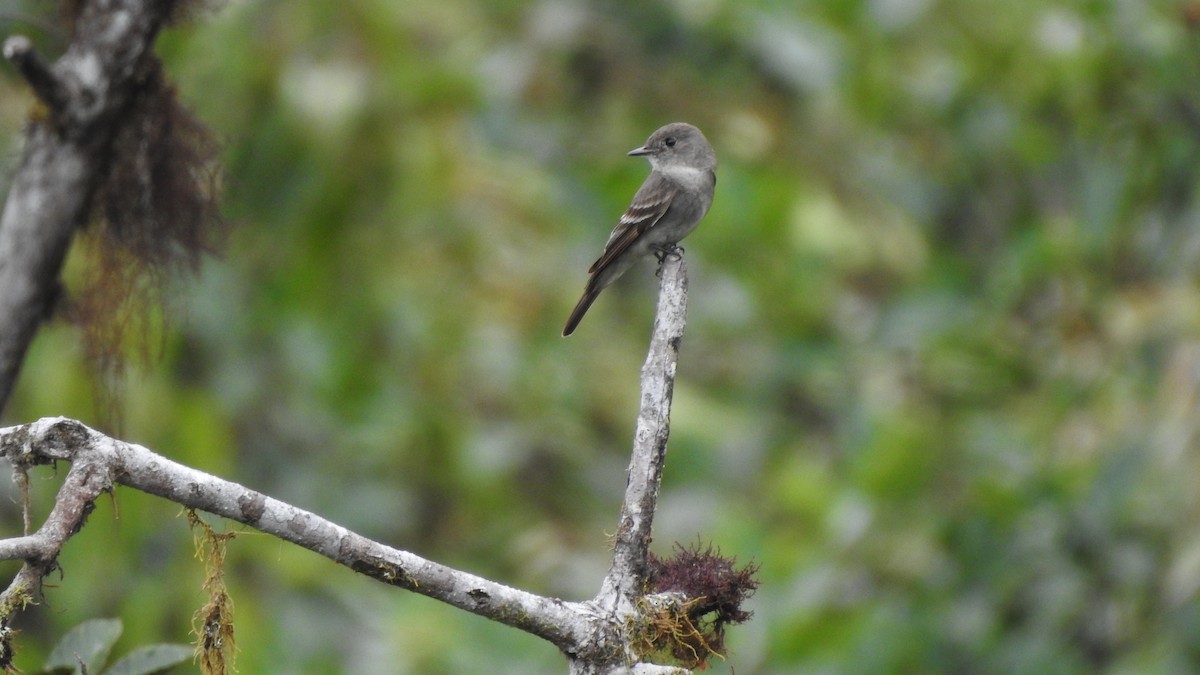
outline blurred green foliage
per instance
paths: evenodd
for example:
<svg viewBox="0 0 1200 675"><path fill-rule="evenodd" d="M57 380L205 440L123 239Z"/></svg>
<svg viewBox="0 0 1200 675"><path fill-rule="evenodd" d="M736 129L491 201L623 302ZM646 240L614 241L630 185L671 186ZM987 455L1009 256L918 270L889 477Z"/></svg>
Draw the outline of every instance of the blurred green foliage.
<svg viewBox="0 0 1200 675"><path fill-rule="evenodd" d="M648 264L605 293L572 339L557 335L593 258L648 167L623 156L660 124L683 119L704 128L722 160L714 209L687 244L692 289L655 547L701 539L763 567L754 620L730 633L731 656L713 672L762 673L1039 672L1177 673L1200 670L1200 299L1194 274L1200 260L1200 2L887 0L788 3L734 0L477 2L444 0L236 2L163 35L159 46L182 96L226 140L227 215L240 224L226 258L177 283L163 357L127 382L123 437L320 513L373 538L534 591L586 599L598 588L621 493L656 285ZM232 543L229 560L242 672L562 673L554 648L518 632L367 581L306 553L249 532ZM89 617L120 616L127 628L118 649L186 638L203 577L182 518L164 502L121 489L70 545L44 604L21 616L18 664L36 664L65 629ZM76 334L56 324L39 334L4 424L63 414L97 422ZM10 68L0 74L0 144L11 171L31 96ZM22 0L0 14L0 33L27 32L52 55L66 39L29 21L53 22L48 3ZM33 482L40 516L58 483L45 471ZM20 531L16 501L2 514L7 533Z"/></svg>

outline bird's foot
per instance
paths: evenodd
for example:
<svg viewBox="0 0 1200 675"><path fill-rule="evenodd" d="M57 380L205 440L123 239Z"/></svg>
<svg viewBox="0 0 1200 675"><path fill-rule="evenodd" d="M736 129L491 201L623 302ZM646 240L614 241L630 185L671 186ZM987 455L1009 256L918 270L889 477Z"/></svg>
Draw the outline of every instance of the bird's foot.
<svg viewBox="0 0 1200 675"><path fill-rule="evenodd" d="M668 259L677 260L681 259L685 249L674 243L668 243L654 249L653 252L660 265Z"/></svg>
<svg viewBox="0 0 1200 675"><path fill-rule="evenodd" d="M668 259L675 260L681 259L684 252L684 248L673 243L669 243L653 249L653 253L659 264L658 268L656 272L656 277L661 277L662 271L662 266Z"/></svg>

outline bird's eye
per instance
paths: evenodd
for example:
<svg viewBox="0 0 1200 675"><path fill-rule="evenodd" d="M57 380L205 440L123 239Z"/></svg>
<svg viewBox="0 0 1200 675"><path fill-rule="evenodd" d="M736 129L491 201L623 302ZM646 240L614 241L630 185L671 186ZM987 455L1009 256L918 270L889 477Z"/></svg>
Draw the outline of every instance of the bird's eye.
<svg viewBox="0 0 1200 675"><path fill-rule="evenodd" d="M669 147L673 147L676 145L676 141L675 137L667 137L664 141L665 145Z"/></svg>

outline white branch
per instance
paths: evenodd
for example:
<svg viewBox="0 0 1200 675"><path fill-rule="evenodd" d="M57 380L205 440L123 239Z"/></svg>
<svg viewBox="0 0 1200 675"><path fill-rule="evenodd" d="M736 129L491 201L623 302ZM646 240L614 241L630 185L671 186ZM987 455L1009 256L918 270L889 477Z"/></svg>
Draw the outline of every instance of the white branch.
<svg viewBox="0 0 1200 675"><path fill-rule="evenodd" d="M128 486L188 507L231 519L313 551L379 581L437 599L464 610L510 625L550 641L567 655L574 675L674 675L688 670L642 663L631 647L627 630L639 620L637 600L644 592L650 529L664 463L673 380L685 316L686 276L682 259L674 258L663 264L661 294L650 351L642 373L642 398L626 497L618 530L613 565L594 601L578 603L543 597L476 576L373 541L321 517L238 484L179 464L142 446L114 439L67 418L45 418L29 424L0 429L0 453L22 473L35 466L67 460L71 465L49 516L36 533L0 541L0 559L26 562L0 600L0 621L25 604L38 600L42 578L54 570L63 545L82 528L96 498L117 485Z"/></svg>
<svg viewBox="0 0 1200 675"><path fill-rule="evenodd" d="M686 268L681 252L667 256L660 268L660 290L650 347L641 374L641 399L622 510L614 540L614 560L592 605L612 624L620 627L622 640L615 647L621 655L605 662L572 661L570 675L686 675L689 670L639 662L639 656L629 643L627 632L642 620L637 601L645 592L651 531L664 465L674 381L679 351L686 319L687 283Z"/></svg>
<svg viewBox="0 0 1200 675"><path fill-rule="evenodd" d="M411 553L379 544L317 515L234 483L174 462L139 445L112 439L78 422L64 418L46 418L30 424L0 429L0 454L21 467L67 459L72 465L51 514L36 534L0 541L0 559L24 559L38 578L52 569L64 543L81 528L95 498L118 483L165 498L186 507L206 511L247 525L313 551L375 579L440 600L454 606L532 633L568 650L581 643L592 615L582 604L538 596L429 561ZM0 600L0 607L10 606L17 594L35 595L28 575L22 575L20 588L11 587Z"/></svg>
<svg viewBox="0 0 1200 675"><path fill-rule="evenodd" d="M659 302L650 347L641 375L641 403L637 423L626 491L614 544L614 560L595 602L616 612L632 612L635 600L643 594L652 524L663 471L670 423L670 412L678 355L686 320L687 285L686 268L681 253L667 256L660 269L661 280Z"/></svg>
<svg viewBox="0 0 1200 675"><path fill-rule="evenodd" d="M665 458L673 384L686 315L686 270L681 256L673 255L661 265L660 296L649 353L642 371L642 393L625 498L616 534L613 564L594 600L578 603L543 597L472 575L370 540L321 517L231 482L179 464L138 445L110 438L78 422L62 418L46 418L30 424L0 429L0 452L22 473L37 465L67 460L71 465L49 516L36 532L0 541L0 559L26 562L0 598L0 623L40 595L42 578L54 570L63 546L84 524L97 496L122 484L186 506L222 516L296 544L385 583L419 593L534 634L553 643L567 655L573 675L677 675L688 670L641 663L629 644L628 629L638 618L637 598L645 592L648 549ZM52 65L39 56L29 41L18 36L6 40L2 54L18 68L47 109L45 121L30 126L24 151L0 218L0 411L11 391L29 343L56 300L60 270L73 233L83 223L108 157L117 119L127 104L141 64L174 3L148 0L111 0L83 3L69 52Z"/></svg>

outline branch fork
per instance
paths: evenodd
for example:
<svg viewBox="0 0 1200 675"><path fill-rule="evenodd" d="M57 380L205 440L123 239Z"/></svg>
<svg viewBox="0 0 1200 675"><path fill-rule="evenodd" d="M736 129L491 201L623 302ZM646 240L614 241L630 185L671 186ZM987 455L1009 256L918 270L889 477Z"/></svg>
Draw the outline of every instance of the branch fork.
<svg viewBox="0 0 1200 675"><path fill-rule="evenodd" d="M373 541L321 517L238 484L179 464L140 445L117 440L67 418L49 418L0 430L0 454L16 467L15 480L23 493L28 490L27 470L40 464L70 463L52 510L32 534L27 500L24 535L0 540L0 559L25 562L0 599L0 633L6 636L10 617L41 598L43 578L55 571L62 548L84 526L97 498L119 484L250 526L313 551L379 581L425 595L542 637L567 654L571 675L678 675L689 670L642 662L630 635L645 621L648 551L669 431L669 415L678 352L685 322L686 272L681 254L661 257L660 296L650 349L642 373L642 390L627 487L615 538L613 563L596 597L583 603L543 597L475 576ZM30 342L56 300L63 261L75 231L86 221L93 197L109 168L115 136L150 61L156 35L180 3L169 0L100 0L80 3L71 45L54 64L39 54L28 37L7 37L0 52L22 75L46 109L27 130L25 148L0 215L0 408L7 402Z"/></svg>
<svg viewBox="0 0 1200 675"><path fill-rule="evenodd" d="M682 257L664 261L660 297L649 354L642 370L642 394L625 497L616 534L613 563L595 599L579 603L539 596L445 566L371 540L319 516L230 481L184 466L137 444L116 440L67 417L45 418L32 423L0 429L0 455L15 465L19 477L32 466L65 461L71 464L51 512L36 533L0 540L0 560L24 560L24 565L0 598L0 625L7 625L10 615L39 599L43 577L54 571L63 545L83 527L97 497L120 484L241 523L315 552L384 583L407 589L544 638L568 655L571 675L662 675L688 673L686 669L642 663L631 638L651 607L639 601L646 593L648 551L669 431L669 410L679 346L685 321L686 275Z"/></svg>

